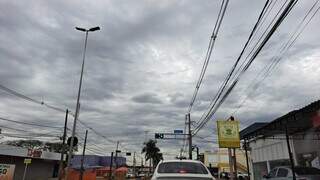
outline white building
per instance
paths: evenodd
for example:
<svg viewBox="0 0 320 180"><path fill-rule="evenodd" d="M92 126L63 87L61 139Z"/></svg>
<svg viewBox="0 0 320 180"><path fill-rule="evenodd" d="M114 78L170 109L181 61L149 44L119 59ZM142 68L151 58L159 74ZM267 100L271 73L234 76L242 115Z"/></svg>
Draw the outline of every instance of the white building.
<svg viewBox="0 0 320 180"><path fill-rule="evenodd" d="M296 110L289 113L268 123L256 123L246 128L240 132L241 139L246 141L252 157L251 159L252 167L251 171L253 174L254 180L259 180L273 168L279 166L311 166L319 168L320 160L319 162L320 152L320 117L319 113L320 105L320 101L317 101L299 110ZM289 152L293 155L290 157Z"/></svg>
<svg viewBox="0 0 320 180"><path fill-rule="evenodd" d="M21 180L25 169L24 159L31 159L31 163L28 166L26 173L26 180L42 180L51 178L57 175L58 171L60 157L60 153L56 153L37 150L32 150L25 148L0 144L0 165L9 165L14 167L14 180Z"/></svg>

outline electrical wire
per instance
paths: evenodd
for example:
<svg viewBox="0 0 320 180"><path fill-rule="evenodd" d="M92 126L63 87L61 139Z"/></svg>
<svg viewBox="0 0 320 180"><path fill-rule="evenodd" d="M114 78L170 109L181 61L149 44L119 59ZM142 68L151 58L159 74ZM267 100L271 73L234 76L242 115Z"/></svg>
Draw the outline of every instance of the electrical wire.
<svg viewBox="0 0 320 180"><path fill-rule="evenodd" d="M277 19L277 20L271 28L267 34L254 52L253 54L245 65L242 69L237 77L231 84L229 87L221 97L219 101L216 105L211 107L205 118L199 124L194 131L193 134L194 135L198 133L200 129L202 129L207 123L215 113L221 105L229 95L233 89L237 84L242 75L246 72L258 55L262 49L269 40L273 34L277 29L290 12L297 2L297 0L291 0L286 6L286 8L282 11L280 16ZM221 95L223 91L222 90L219 94L221 93Z"/></svg>
<svg viewBox="0 0 320 180"><path fill-rule="evenodd" d="M209 43L206 54L205 58L200 74L198 81L197 81L195 89L191 99L187 113L188 114L190 114L191 111L197 96L208 66L211 56L216 40L220 28L226 12L226 10L228 6L229 0L222 0L218 15L210 38ZM184 140L182 149L186 149L185 148L187 144L186 140ZM185 128L184 128L186 131L186 127L187 121L185 121Z"/></svg>
<svg viewBox="0 0 320 180"><path fill-rule="evenodd" d="M220 87L217 94L215 95L210 104L209 107L211 107L207 114L204 113L198 122L198 127L205 117L206 119L208 115L212 110L216 104L218 100L222 94L224 89L226 88L227 84L231 77L242 56L247 47L249 42L250 42L253 35L256 31L257 27L266 11L266 10L269 6L269 0L267 0L259 16L257 21L254 26L249 36L249 37L236 61L231 70L227 76L225 80Z"/></svg>
<svg viewBox="0 0 320 180"><path fill-rule="evenodd" d="M31 102L41 105L43 105L48 108L56 111L65 113L65 110L61 108L48 104L43 101L40 101L33 98L31 98L25 95L5 86L0 84L0 89L1 89L13 95L28 101ZM112 143L114 143L117 141L113 141L113 140L98 132L93 128L82 121L78 119L78 122L84 126L86 128L90 130L96 134L97 135L103 138ZM74 117L75 115L70 111L69 110L69 114L73 116Z"/></svg>
<svg viewBox="0 0 320 180"><path fill-rule="evenodd" d="M15 120L5 118L1 117L0 116L0 121L4 121L13 123L26 125L31 126L43 127L48 128L59 129L63 129L63 127L52 126L39 124L31 123L23 122Z"/></svg>
<svg viewBox="0 0 320 180"><path fill-rule="evenodd" d="M245 98L240 103L232 114L234 115L243 105L245 102L253 93L260 85L271 73L273 70L281 60L288 52L290 48L294 45L296 41L301 35L304 30L314 17L319 11L320 7L320 5L317 9L316 6L319 2L319 0L317 0L308 11L306 15L303 18L295 29L291 34L290 38L283 45L280 49L277 55L275 55L272 59L271 63L264 68L259 74L251 83L246 89L246 91L250 91L249 92ZM261 73L263 75L259 81L258 78ZM310 16L311 12L313 14ZM242 124L245 122L241 122Z"/></svg>
<svg viewBox="0 0 320 180"><path fill-rule="evenodd" d="M40 136L44 136L51 135L53 137L60 137L59 134L55 134L43 133L36 133L32 131L27 131L29 130L15 128L7 126L1 125L0 126L2 131L7 129L15 131L25 132L30 134L33 135ZM3 129L4 128L6 129Z"/></svg>
<svg viewBox="0 0 320 180"><path fill-rule="evenodd" d="M58 107L53 106L48 104L43 101L40 101L33 98L31 98L16 91L5 86L0 84L0 89L1 89L17 97L21 98L30 102L36 103L37 104L46 106L48 108L61 112L65 112L65 110Z"/></svg>

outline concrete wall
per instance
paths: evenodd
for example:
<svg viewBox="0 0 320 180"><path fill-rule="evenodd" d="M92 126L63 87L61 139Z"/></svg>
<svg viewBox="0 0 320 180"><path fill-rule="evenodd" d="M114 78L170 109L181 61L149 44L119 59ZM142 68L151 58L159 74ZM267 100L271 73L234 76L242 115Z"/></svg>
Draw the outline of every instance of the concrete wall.
<svg viewBox="0 0 320 180"><path fill-rule="evenodd" d="M289 159L288 150L286 142L285 137L280 135L281 136L275 136L275 139L259 139L250 142L250 146L252 150L251 153L252 157L252 161L255 163L258 162L262 162L275 160L282 159ZM278 138L284 138L282 139L276 139Z"/></svg>
<svg viewBox="0 0 320 180"><path fill-rule="evenodd" d="M320 164L319 160L320 158L320 140L316 139L319 138L314 136L315 132L306 132L306 134L302 140L294 140L293 143L295 152L296 164L297 164L301 166L313 166L317 168L320 168L320 166L319 165L315 166L311 163L316 160L318 161L318 164ZM298 139L302 137L300 136L299 138L299 136L295 138Z"/></svg>
<svg viewBox="0 0 320 180"><path fill-rule="evenodd" d="M53 177L54 168L58 163L58 161L57 161L38 159L32 158L32 163L28 165L26 177L26 180L46 180ZM23 157L6 156L0 155L0 163L9 164L13 164L17 165L15 167L14 180L20 180L22 179L25 166L24 161L25 158Z"/></svg>

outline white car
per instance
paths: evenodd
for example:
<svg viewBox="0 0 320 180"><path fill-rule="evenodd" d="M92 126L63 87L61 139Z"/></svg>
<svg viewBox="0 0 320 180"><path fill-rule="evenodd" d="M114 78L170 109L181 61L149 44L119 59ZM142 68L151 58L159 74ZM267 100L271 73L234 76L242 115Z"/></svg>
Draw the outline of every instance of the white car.
<svg viewBox="0 0 320 180"><path fill-rule="evenodd" d="M160 162L157 166L151 179L152 180L177 180L175 179L184 180L215 180L215 178L211 175L209 171L202 162L193 160L165 160Z"/></svg>

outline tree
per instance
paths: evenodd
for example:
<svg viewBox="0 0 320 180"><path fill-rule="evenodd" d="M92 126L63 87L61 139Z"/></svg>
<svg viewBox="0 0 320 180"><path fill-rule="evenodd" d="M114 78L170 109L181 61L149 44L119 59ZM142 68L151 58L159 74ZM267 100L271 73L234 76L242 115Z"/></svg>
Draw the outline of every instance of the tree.
<svg viewBox="0 0 320 180"><path fill-rule="evenodd" d="M26 148L30 149L41 150L52 152L61 153L62 151L62 143L60 142L52 142L54 143L49 142L45 142L37 140L14 140L12 141L6 141L5 144L14 146ZM74 146L74 151L77 151L78 147L76 146ZM65 150L68 151L68 145L65 145Z"/></svg>
<svg viewBox="0 0 320 180"><path fill-rule="evenodd" d="M14 141L9 141L5 142L5 144L14 146L26 148L31 149L42 149L43 145L43 142L38 140L12 140Z"/></svg>
<svg viewBox="0 0 320 180"><path fill-rule="evenodd" d="M150 160L150 163L152 160L153 166L154 169L157 164L158 164L160 160L163 160L163 156L161 152L160 154L160 150L156 145L157 142L155 140L151 140L151 138L148 142L144 143L145 146L143 147L142 152L143 153L145 153L145 156L146 160Z"/></svg>

